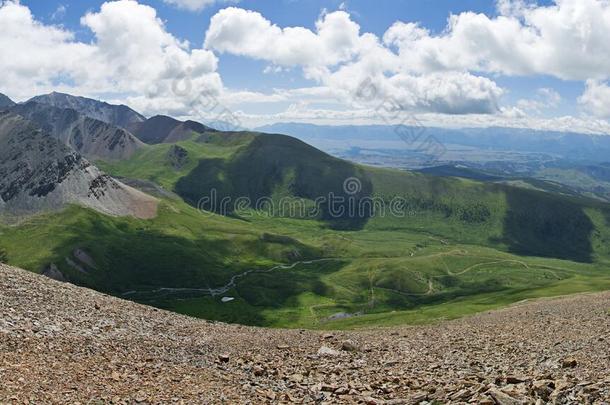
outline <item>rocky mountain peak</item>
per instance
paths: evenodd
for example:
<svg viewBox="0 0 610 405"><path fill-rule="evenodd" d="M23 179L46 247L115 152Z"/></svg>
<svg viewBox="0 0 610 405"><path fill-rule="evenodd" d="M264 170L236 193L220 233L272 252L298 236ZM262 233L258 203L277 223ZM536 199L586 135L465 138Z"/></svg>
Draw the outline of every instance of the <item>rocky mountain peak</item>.
<svg viewBox="0 0 610 405"><path fill-rule="evenodd" d="M55 107L73 109L84 115L119 127L126 128L131 124L145 121L147 118L125 105L115 105L93 99L61 93L54 92L49 94L33 97L30 101L51 105Z"/></svg>
<svg viewBox="0 0 610 405"><path fill-rule="evenodd" d="M52 105L29 101L29 102L13 106L10 110L20 115L35 123L46 132L89 159L98 160L113 160L129 158L138 150L144 147L144 143L139 140L133 135L124 129L90 117L80 113L76 109L56 107Z"/></svg>
<svg viewBox="0 0 610 405"><path fill-rule="evenodd" d="M0 112L0 214L10 217L28 215L37 212L59 210L70 204L78 204L111 215L121 216L128 215L146 218L156 215L156 199L123 184L103 173L78 153L21 116L10 112Z"/></svg>

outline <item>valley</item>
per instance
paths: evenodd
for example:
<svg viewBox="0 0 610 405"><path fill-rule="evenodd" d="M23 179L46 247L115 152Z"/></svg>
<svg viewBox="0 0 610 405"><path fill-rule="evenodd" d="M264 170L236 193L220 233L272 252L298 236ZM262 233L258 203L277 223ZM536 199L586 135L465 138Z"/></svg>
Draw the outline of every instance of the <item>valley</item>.
<svg viewBox="0 0 610 405"><path fill-rule="evenodd" d="M376 0L86 0L0 0L0 405L227 405L337 405L610 405L610 0Z"/></svg>
<svg viewBox="0 0 610 405"><path fill-rule="evenodd" d="M182 133L179 140L145 145L125 159L98 159L94 163L105 172L154 196L158 201L157 215L150 219L110 216L73 204L62 210L21 218L17 224L0 225L0 245L6 249L11 264L142 303L205 319L261 326L324 329L348 329L374 326L426 323L498 308L526 299L610 289L610 209L604 202L579 196L522 188L494 182L364 166L333 158L291 137L245 132L225 133L200 127L200 132ZM243 201L222 211L209 200L211 189L218 200ZM349 202L379 204L372 209L350 215ZM336 207L314 200L334 193L344 200ZM355 182L355 193L345 188L346 178ZM167 121L171 128L184 128L179 121ZM268 205L255 206L261 200Z"/></svg>

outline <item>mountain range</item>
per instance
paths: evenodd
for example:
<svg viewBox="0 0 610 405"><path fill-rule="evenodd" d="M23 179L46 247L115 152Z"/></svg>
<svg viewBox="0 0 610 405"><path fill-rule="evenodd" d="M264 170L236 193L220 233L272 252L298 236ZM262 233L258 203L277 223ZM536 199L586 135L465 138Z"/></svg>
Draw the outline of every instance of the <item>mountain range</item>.
<svg viewBox="0 0 610 405"><path fill-rule="evenodd" d="M15 216L63 208L68 204L76 203L112 215L132 215L144 218L154 216L156 203L154 199L113 179L92 165L77 152L35 126L21 116L8 112L1 112L0 117L0 213L5 212Z"/></svg>
<svg viewBox="0 0 610 405"><path fill-rule="evenodd" d="M112 125L125 128L134 123L146 121L145 117L125 105L114 105L82 97L78 97L62 93L55 92L48 94L34 97L30 100L37 103L50 105L56 107L66 109L71 109L79 112L84 115Z"/></svg>
<svg viewBox="0 0 610 405"><path fill-rule="evenodd" d="M535 130L526 128L487 127L483 128L449 128L414 126L399 127L390 125L330 126L295 123L279 123L258 128L258 131L270 133L284 133L301 139L325 150L339 151L355 148L379 150L418 150L425 139L432 137L446 148L439 161L458 160L451 152L459 153L463 159L465 153L477 153L484 151L520 152L526 154L543 154L551 157L584 162L608 162L610 154L610 136L568 132ZM412 135L412 142L406 141L399 136L403 132ZM437 155L434 164L440 159Z"/></svg>
<svg viewBox="0 0 610 405"><path fill-rule="evenodd" d="M12 107L11 111L22 116L39 126L42 130L78 152L87 158L92 160L105 159L113 160L128 158L144 146L143 142L133 135L120 127L90 117L71 108L61 108L51 105L30 101L24 104L19 104Z"/></svg>
<svg viewBox="0 0 610 405"><path fill-rule="evenodd" d="M548 183L509 181L501 176L445 169L425 173L368 166L337 158L291 136L247 131L222 132L199 123L158 116L148 119L127 107L56 93L4 108L0 120L0 248L6 251L9 263L65 281L143 303L202 318L257 325L320 328L343 328L430 321L439 317L455 317L535 297L605 289L610 285L606 269L610 260L610 204Z"/></svg>
<svg viewBox="0 0 610 405"><path fill-rule="evenodd" d="M193 133L200 134L207 132L213 132L213 129L197 122L191 121L182 122L171 117L158 115L144 121L134 122L130 123L127 127L133 134L147 144L172 143L190 139Z"/></svg>

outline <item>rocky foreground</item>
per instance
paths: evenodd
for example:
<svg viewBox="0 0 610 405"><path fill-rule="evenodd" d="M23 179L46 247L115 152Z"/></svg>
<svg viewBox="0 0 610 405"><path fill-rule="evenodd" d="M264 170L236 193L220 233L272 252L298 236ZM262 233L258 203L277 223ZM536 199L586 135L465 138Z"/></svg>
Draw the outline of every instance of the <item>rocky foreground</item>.
<svg viewBox="0 0 610 405"><path fill-rule="evenodd" d="M434 325L355 332L318 332L261 329L205 322L153 309L0 265L0 403L195 403L355 403L378 404L472 403L483 404L562 403L610 403L610 293L583 295L518 304L507 309Z"/></svg>

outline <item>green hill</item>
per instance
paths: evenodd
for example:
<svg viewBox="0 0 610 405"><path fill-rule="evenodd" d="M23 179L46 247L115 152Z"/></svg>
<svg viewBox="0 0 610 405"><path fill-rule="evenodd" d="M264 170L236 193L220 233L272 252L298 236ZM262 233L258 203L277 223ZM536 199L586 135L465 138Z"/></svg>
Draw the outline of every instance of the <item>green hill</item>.
<svg viewBox="0 0 610 405"><path fill-rule="evenodd" d="M609 254L610 228L610 206L593 200L478 181L359 166L329 156L293 138L278 135L208 132L174 144L149 145L124 162L98 162L109 174L155 182L176 195L163 197L157 219L147 220L108 217L76 206L60 213L38 216L15 226L0 226L0 245L6 249L10 263L42 273L52 262L67 279L116 295L184 313L210 319L271 326L338 328L428 321L442 317L453 317L504 305L527 298L610 288ZM225 212L219 205L211 206L211 190L216 190L218 200L248 198L249 204L231 204ZM287 214L278 204L301 204L307 210ZM315 200L331 195L344 200L335 206ZM177 166L172 148L180 147L182 163ZM260 201L273 205L273 209L254 210ZM365 209L350 212L351 204Z"/></svg>

